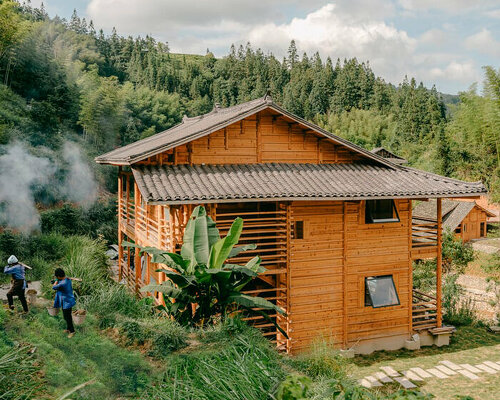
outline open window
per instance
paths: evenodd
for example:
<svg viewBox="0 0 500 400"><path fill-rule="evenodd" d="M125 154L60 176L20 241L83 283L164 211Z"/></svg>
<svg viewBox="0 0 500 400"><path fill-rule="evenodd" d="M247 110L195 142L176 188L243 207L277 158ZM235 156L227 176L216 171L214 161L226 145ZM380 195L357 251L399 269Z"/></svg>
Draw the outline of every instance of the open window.
<svg viewBox="0 0 500 400"><path fill-rule="evenodd" d="M369 224L372 223L377 223L398 222L400 221L396 206L392 199L381 199L379 200L367 200L365 203L365 223Z"/></svg>
<svg viewBox="0 0 500 400"><path fill-rule="evenodd" d="M392 275L384 275L386 276L366 277L365 280L365 306L369 306L376 308L400 305L400 301L396 289Z"/></svg>
<svg viewBox="0 0 500 400"><path fill-rule="evenodd" d="M304 239L304 221L302 220L298 220L294 222L292 234L293 239Z"/></svg>

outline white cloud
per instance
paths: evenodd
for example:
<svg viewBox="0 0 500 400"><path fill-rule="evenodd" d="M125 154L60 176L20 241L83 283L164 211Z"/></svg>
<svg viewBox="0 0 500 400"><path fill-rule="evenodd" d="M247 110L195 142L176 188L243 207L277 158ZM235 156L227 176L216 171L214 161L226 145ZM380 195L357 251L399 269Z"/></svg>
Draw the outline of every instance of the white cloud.
<svg viewBox="0 0 500 400"><path fill-rule="evenodd" d="M483 29L477 33L466 38L464 43L466 48L470 50L495 57L500 56L500 42L495 39L492 34L488 29Z"/></svg>
<svg viewBox="0 0 500 400"><path fill-rule="evenodd" d="M443 68L435 67L430 69L425 75L431 80L442 79L450 81L456 81L464 83L471 83L480 79L478 72L477 66L471 61L461 62L453 61Z"/></svg>
<svg viewBox="0 0 500 400"><path fill-rule="evenodd" d="M249 33L248 37L251 43L282 55L291 40L295 40L299 49L312 53L318 51L324 56L328 55L334 58L355 57L363 61L368 60L375 69L389 79L398 79L402 77L401 68L413 51L416 43L415 39L409 37L406 32L397 29L381 21L371 20L366 20L360 23L358 17L338 13L335 4L328 4L316 11L309 14L304 18L294 18L288 23L279 25L271 23L254 27Z"/></svg>

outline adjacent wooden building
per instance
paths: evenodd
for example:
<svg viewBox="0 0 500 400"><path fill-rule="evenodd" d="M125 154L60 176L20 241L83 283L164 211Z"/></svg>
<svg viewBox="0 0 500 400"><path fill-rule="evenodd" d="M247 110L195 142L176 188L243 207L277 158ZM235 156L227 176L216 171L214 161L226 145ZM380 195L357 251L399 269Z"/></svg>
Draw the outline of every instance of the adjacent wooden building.
<svg viewBox="0 0 500 400"><path fill-rule="evenodd" d="M209 114L183 119L182 123L166 131L98 157L96 162L118 166L120 170L118 183L119 241L128 240L173 251L180 249L183 229L195 205L204 205L224 235L235 217L244 218L244 229L240 243L257 243L257 249L241 255L233 261L243 262L256 254L260 255L267 270L246 292L268 298L285 309L287 317L272 316L288 334L288 339L266 321L255 317L251 320L282 349L295 352L305 348L319 336L330 339L343 349L353 347L358 352L401 348L415 331L441 333L440 252L442 215L439 211L435 221L412 222L412 200L437 198L437 209L441 208L441 197L474 197L486 191L482 183L468 183L401 166L330 133L286 111L267 97L224 109L217 106ZM161 282L166 278L148 260L120 250L120 274L134 289L151 282ZM412 281L412 259L437 256L437 297L414 291Z"/></svg>
<svg viewBox="0 0 500 400"><path fill-rule="evenodd" d="M479 205L474 201L443 200L441 212L443 229L453 231L455 236L465 242L487 236L487 221L489 217L495 217L495 214ZM421 202L414 207L413 212L414 223L436 222L437 208L437 204L436 200L431 200L426 202Z"/></svg>

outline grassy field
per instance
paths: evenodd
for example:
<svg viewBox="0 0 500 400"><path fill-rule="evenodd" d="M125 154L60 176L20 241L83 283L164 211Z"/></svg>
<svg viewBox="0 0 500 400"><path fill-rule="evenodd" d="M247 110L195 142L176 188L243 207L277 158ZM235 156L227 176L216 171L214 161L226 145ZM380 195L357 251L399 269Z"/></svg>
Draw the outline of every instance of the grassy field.
<svg viewBox="0 0 500 400"><path fill-rule="evenodd" d="M434 347L423 348L417 351L410 351L404 350L392 352L380 352L367 356L357 356L354 360L354 366L351 372L354 378L359 379L380 370L380 366L390 366L399 371L403 371L413 367L421 367L425 369L433 367L443 360L448 360L458 364L468 363L474 365L487 360L500 361L500 336L488 332L485 327L459 327L452 339L450 346L440 348ZM446 379L430 378L419 384L419 389L423 392L433 394L437 400L457 399L461 396L469 396L474 399L489 400L498 400L500 391L500 374L493 374L481 373L479 380L474 381L459 375L453 376Z"/></svg>

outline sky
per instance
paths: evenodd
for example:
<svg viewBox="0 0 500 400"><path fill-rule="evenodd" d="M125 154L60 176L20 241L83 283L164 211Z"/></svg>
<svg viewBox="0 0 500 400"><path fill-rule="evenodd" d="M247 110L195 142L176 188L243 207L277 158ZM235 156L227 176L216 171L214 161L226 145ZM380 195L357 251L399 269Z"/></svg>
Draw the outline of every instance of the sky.
<svg viewBox="0 0 500 400"><path fill-rule="evenodd" d="M253 48L259 48L280 58L285 55L291 40L295 40L299 51L312 56L317 50L324 60L329 56L334 60L355 57L361 61L368 61L376 74L397 85L405 76L414 77L430 88L434 83L439 91L452 94L466 90L475 82L481 82L483 77L482 66L489 65L500 68L500 0L287 0L100 0L43 0L50 17L57 15L68 19L75 8L80 16L93 21L96 29L102 28L107 33L115 26L120 35L144 36L148 34L169 44L171 51L194 54L205 54L207 49L219 57L227 55L231 44L240 45L250 42ZM32 5L37 6L41 0L31 0Z"/></svg>

